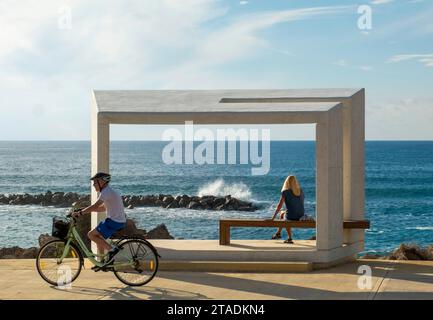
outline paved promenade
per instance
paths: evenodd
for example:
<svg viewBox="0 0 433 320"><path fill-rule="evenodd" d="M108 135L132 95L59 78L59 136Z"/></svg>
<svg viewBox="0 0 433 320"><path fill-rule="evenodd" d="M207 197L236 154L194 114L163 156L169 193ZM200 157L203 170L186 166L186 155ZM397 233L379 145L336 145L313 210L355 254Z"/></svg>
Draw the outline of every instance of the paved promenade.
<svg viewBox="0 0 433 320"><path fill-rule="evenodd" d="M118 281L112 273L94 272L90 270L83 270L80 276L72 285L71 290L63 290L50 286L41 279L35 269L34 260L0 260L0 299L160 299L433 299L433 262L419 262L413 261L399 262L372 260L362 260L329 269L304 273L218 273L196 272L178 272L160 271L152 282L145 286L136 288L127 287ZM359 274L357 272L360 265L369 265L372 271L371 288L362 289L358 287Z"/></svg>

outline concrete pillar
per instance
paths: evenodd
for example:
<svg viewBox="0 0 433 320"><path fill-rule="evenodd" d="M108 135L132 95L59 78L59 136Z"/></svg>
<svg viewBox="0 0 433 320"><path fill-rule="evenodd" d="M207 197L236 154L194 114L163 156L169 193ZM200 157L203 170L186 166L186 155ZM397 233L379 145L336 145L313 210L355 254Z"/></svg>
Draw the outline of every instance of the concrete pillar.
<svg viewBox="0 0 433 320"><path fill-rule="evenodd" d="M91 174L93 175L101 171L109 173L109 122L98 116L96 103L94 99L92 107L91 144ZM106 212L91 212L91 229L95 228L101 220L103 220L106 216ZM98 197L98 193L96 192L91 183L91 202L94 203ZM96 243L92 242L92 252L97 253Z"/></svg>
<svg viewBox="0 0 433 320"><path fill-rule="evenodd" d="M329 250L335 248L341 247L343 240L343 126L343 113L341 104L328 112L322 121L318 122L316 126L316 173L316 214L317 222L316 226L317 244L317 250Z"/></svg>
<svg viewBox="0 0 433 320"><path fill-rule="evenodd" d="M365 130L365 92L363 88L355 94L352 98L346 101L349 105L344 108L345 135L344 152L344 184L345 190L344 194L345 198L344 215L344 220L361 220L365 219ZM344 231L344 242L347 243L363 242L365 237L365 230L349 229Z"/></svg>

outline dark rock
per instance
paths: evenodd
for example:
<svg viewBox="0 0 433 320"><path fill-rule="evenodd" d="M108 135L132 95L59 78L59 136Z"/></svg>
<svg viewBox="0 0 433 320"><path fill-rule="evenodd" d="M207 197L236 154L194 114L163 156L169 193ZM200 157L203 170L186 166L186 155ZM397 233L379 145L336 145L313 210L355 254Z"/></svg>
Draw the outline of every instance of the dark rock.
<svg viewBox="0 0 433 320"><path fill-rule="evenodd" d="M131 204L126 208L129 209L134 209L135 207Z"/></svg>
<svg viewBox="0 0 433 320"><path fill-rule="evenodd" d="M415 244L401 244L389 257L390 260L427 260L431 258L429 250L427 249L422 248Z"/></svg>
<svg viewBox="0 0 433 320"><path fill-rule="evenodd" d="M188 205L187 208L190 209L198 209L202 207L200 203L195 201L191 201Z"/></svg>
<svg viewBox="0 0 433 320"><path fill-rule="evenodd" d="M38 250L38 248L34 247L33 247L26 249L15 246L13 247L5 248L1 248L0 251L0 259L32 259L36 258Z"/></svg>
<svg viewBox="0 0 433 320"><path fill-rule="evenodd" d="M130 200L129 196L122 196L123 205L126 206L130 205L129 204L129 200Z"/></svg>
<svg viewBox="0 0 433 320"><path fill-rule="evenodd" d="M212 207L212 200L209 200L211 201L204 199L206 200L200 200L199 202L201 206L205 209L211 209Z"/></svg>
<svg viewBox="0 0 433 320"><path fill-rule="evenodd" d="M147 233L147 238L150 239L174 239L170 234L165 224L160 224L155 228L151 230Z"/></svg>
<svg viewBox="0 0 433 320"><path fill-rule="evenodd" d="M171 203L174 199L172 196L165 196L162 201L163 203L167 204Z"/></svg>
<svg viewBox="0 0 433 320"><path fill-rule="evenodd" d="M52 192L51 191L47 191L45 195L44 194L44 198L43 201L49 203L51 202L52 194Z"/></svg>
<svg viewBox="0 0 433 320"><path fill-rule="evenodd" d="M130 205L136 206L138 205L140 201L140 197L136 195L133 195L130 199Z"/></svg>
<svg viewBox="0 0 433 320"><path fill-rule="evenodd" d="M77 194L71 192L67 192L64 196L64 201L65 201L69 203L71 203L77 200Z"/></svg>
<svg viewBox="0 0 433 320"><path fill-rule="evenodd" d="M226 199L224 198L218 197L220 198L216 198L214 201L214 206L216 207L221 205L225 203Z"/></svg>
<svg viewBox="0 0 433 320"><path fill-rule="evenodd" d="M175 200L174 200L166 207L169 208L179 208L179 205L177 201Z"/></svg>
<svg viewBox="0 0 433 320"><path fill-rule="evenodd" d="M146 235L146 230L140 229L137 228L134 220L132 219L127 219L125 228L113 234L112 238L119 238L123 236L132 235Z"/></svg>
<svg viewBox="0 0 433 320"><path fill-rule="evenodd" d="M38 239L39 246L41 247L48 242L54 240L55 240L59 239L48 234L41 234Z"/></svg>
<svg viewBox="0 0 433 320"><path fill-rule="evenodd" d="M39 248L34 247L30 247L32 248L25 249L20 258L25 259L35 259L37 257L38 249Z"/></svg>
<svg viewBox="0 0 433 320"><path fill-rule="evenodd" d="M52 196L51 201L54 205L56 205L60 204L63 200L63 195L60 193L56 193Z"/></svg>
<svg viewBox="0 0 433 320"><path fill-rule="evenodd" d="M2 248L0 250L0 258L3 259L12 259L18 256L16 255L19 254L21 250L23 250L22 248L15 246L14 247Z"/></svg>
<svg viewBox="0 0 433 320"><path fill-rule="evenodd" d="M151 195L152 196L146 196L142 197L141 201L142 205L155 205L155 203L157 199L155 196Z"/></svg>
<svg viewBox="0 0 433 320"><path fill-rule="evenodd" d="M0 203L6 204L9 203L9 199L8 197L4 195L0 195Z"/></svg>
<svg viewBox="0 0 433 320"><path fill-rule="evenodd" d="M185 198L181 198L181 199L178 204L179 204L180 207L187 207L190 201L188 200L190 199Z"/></svg>

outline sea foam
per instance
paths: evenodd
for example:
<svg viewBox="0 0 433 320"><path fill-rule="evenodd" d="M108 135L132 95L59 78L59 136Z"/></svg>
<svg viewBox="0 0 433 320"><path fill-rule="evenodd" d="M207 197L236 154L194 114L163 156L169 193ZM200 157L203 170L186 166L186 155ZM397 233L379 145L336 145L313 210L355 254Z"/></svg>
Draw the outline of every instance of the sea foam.
<svg viewBox="0 0 433 320"><path fill-rule="evenodd" d="M233 197L243 200L250 200L251 196L251 192L247 185L246 186L243 182L228 184L221 178L220 178L203 186L199 188L198 195L201 197L206 195L221 196L231 195Z"/></svg>

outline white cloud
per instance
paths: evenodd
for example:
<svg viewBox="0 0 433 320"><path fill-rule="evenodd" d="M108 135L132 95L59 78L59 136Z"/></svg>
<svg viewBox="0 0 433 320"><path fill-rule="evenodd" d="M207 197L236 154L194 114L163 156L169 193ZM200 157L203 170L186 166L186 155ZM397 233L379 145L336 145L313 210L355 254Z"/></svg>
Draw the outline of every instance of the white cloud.
<svg viewBox="0 0 433 320"><path fill-rule="evenodd" d="M358 69L364 71L369 71L373 70L373 68L372 66L364 65L354 65L350 64L347 60L343 59L341 59L339 60L334 62L331 64L346 68Z"/></svg>
<svg viewBox="0 0 433 320"><path fill-rule="evenodd" d="M240 1L239 4L241 5L245 5L249 3L249 1Z"/></svg>
<svg viewBox="0 0 433 320"><path fill-rule="evenodd" d="M421 97L406 96L408 97L388 99L376 99L370 103L367 99L366 112L366 139L403 140L428 140L433 139L433 132L431 129L431 124L433 121L433 97L429 96Z"/></svg>
<svg viewBox="0 0 433 320"><path fill-rule="evenodd" d="M335 62L333 62L333 64L341 67L345 67L349 65L348 64L346 60L342 59L339 60Z"/></svg>
<svg viewBox="0 0 433 320"><path fill-rule="evenodd" d="M362 66L358 66L359 69L365 71L372 71L374 68L371 66L364 65Z"/></svg>
<svg viewBox="0 0 433 320"><path fill-rule="evenodd" d="M387 140L429 140L433 139L433 132L431 129L431 124L433 121L433 97L409 97L396 99L382 99L369 102L367 98L366 111L366 139Z"/></svg>
<svg viewBox="0 0 433 320"><path fill-rule="evenodd" d="M201 74L210 67L213 67L253 56L259 53L262 48L270 48L272 51L272 46L264 39L256 35L260 31L269 28L277 24L309 19L322 16L340 13L349 8L345 6L338 6L334 7L320 7L292 10L276 11L248 14L234 20L222 28L209 33L198 42L194 49L194 53L190 59L176 68L171 70L169 78L173 79L167 88L177 87L180 82L184 85L189 83L208 84L208 75L204 75L203 82L198 81L197 76Z"/></svg>
<svg viewBox="0 0 433 320"><path fill-rule="evenodd" d="M391 57L387 60L387 63L395 63L404 61L415 60L419 62L424 64L425 67L433 67L433 54L401 54L399 55L395 55Z"/></svg>
<svg viewBox="0 0 433 320"><path fill-rule="evenodd" d="M126 0L121 3L113 0L73 1L46 0L42 2L5 0L0 2L0 103L2 111L0 122L0 134L3 139L88 139L90 134L89 118L90 94L92 89L140 89L248 87L275 87L276 80L271 84L264 79L251 79L246 82L243 74L221 75L220 66L254 57L261 50L278 50L258 33L277 24L335 14L344 11L346 7L322 7L246 14L225 20L228 10L224 2L209 0L152 0L142 1ZM71 12L71 30L58 29L59 9L70 4ZM14 132L12 123L21 123L21 130ZM290 55L290 48L284 48L281 53ZM223 24L208 24L222 18Z"/></svg>

